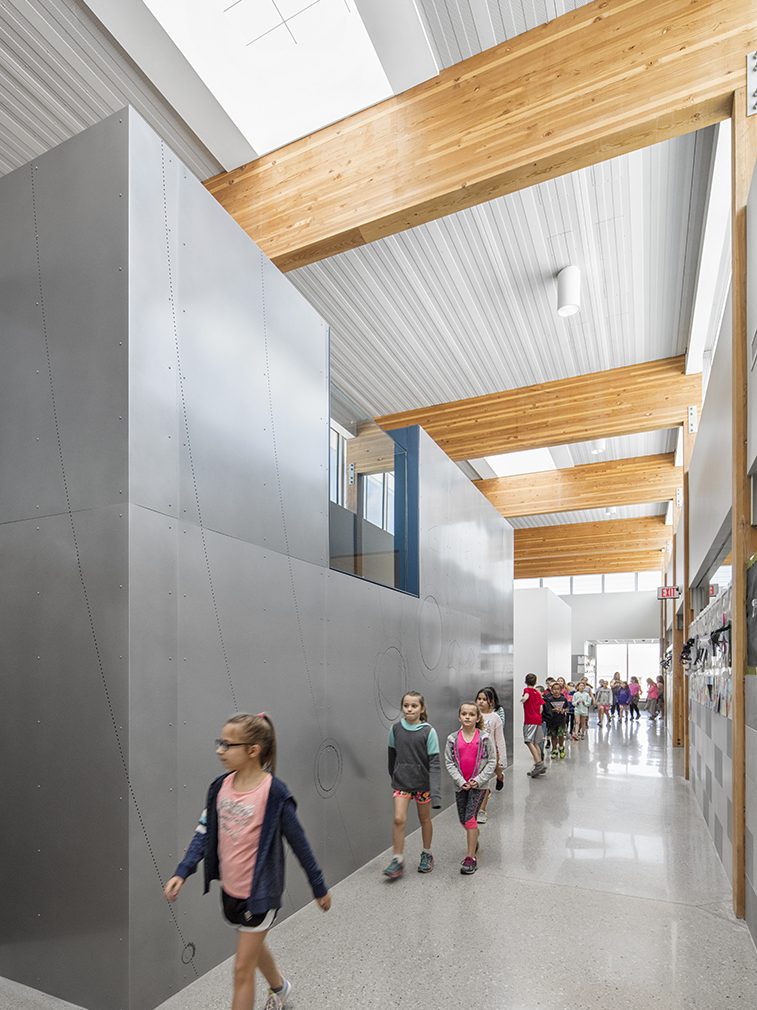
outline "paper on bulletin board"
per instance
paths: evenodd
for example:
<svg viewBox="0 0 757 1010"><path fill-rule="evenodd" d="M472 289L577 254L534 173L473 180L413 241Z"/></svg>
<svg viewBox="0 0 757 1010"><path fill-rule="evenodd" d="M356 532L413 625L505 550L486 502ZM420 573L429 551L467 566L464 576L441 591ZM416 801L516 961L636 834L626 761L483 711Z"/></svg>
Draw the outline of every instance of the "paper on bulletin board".
<svg viewBox="0 0 757 1010"><path fill-rule="evenodd" d="M757 557L753 556L748 563L746 574L746 607L747 629L747 674L757 675Z"/></svg>

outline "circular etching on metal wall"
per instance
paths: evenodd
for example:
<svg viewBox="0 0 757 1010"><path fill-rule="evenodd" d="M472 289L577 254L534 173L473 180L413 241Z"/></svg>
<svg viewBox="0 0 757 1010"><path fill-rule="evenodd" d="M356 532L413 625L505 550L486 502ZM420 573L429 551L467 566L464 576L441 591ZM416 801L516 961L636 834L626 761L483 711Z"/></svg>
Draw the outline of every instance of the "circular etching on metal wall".
<svg viewBox="0 0 757 1010"><path fill-rule="evenodd" d="M196 945L192 942L187 942L182 951L181 958L182 963L186 965L190 964L194 959L196 952Z"/></svg>
<svg viewBox="0 0 757 1010"><path fill-rule="evenodd" d="M438 602L433 596L429 595L424 600L421 607L419 625L419 643L421 656L424 664L429 671L435 670L440 663L442 652L442 618Z"/></svg>
<svg viewBox="0 0 757 1010"><path fill-rule="evenodd" d="M316 755L314 767L314 776L316 789L322 797L327 798L334 794L341 780L343 768L343 760L340 748L336 741L332 739L326 739L321 744Z"/></svg>
<svg viewBox="0 0 757 1010"><path fill-rule="evenodd" d="M395 647L390 647L378 656L374 673L375 697L379 716L384 724L389 727L398 720L401 714L401 703L402 697L406 690L407 671L405 661L399 649Z"/></svg>

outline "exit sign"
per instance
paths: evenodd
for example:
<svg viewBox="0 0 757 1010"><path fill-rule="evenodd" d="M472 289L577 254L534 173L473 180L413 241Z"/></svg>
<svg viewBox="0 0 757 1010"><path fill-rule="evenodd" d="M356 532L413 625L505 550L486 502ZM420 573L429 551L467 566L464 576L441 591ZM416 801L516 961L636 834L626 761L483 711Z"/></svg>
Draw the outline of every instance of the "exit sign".
<svg viewBox="0 0 757 1010"><path fill-rule="evenodd" d="M680 586L662 586L657 588L657 596L658 600L676 599L681 596L681 590Z"/></svg>

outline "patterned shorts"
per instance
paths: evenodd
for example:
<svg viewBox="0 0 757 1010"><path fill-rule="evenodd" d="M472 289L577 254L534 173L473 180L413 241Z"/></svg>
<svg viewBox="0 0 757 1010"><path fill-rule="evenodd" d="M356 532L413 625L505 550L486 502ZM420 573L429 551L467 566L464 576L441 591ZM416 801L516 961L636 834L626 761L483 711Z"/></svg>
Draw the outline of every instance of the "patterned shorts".
<svg viewBox="0 0 757 1010"><path fill-rule="evenodd" d="M431 800L430 791L415 792L413 793L407 791L395 790L393 792L393 797L410 797L414 799L417 804L421 805L430 803Z"/></svg>
<svg viewBox="0 0 757 1010"><path fill-rule="evenodd" d="M460 823L467 829L477 828L476 817L485 795L485 790L481 789L471 789L469 790L459 790L456 794L456 802L458 815Z"/></svg>

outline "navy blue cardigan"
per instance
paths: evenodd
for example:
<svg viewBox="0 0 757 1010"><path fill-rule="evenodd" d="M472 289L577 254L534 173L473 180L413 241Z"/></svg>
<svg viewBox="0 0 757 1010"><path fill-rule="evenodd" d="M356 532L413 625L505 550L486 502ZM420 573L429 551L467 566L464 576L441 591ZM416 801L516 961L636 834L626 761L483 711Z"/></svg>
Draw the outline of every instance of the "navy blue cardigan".
<svg viewBox="0 0 757 1010"><path fill-rule="evenodd" d="M262 825L257 855L247 907L251 914L258 915L270 909L281 908L285 873L283 838L287 840L307 876L315 898L323 897L328 891L322 874L296 814L296 802L282 780L273 777ZM212 880L220 878L218 843L217 797L223 781L229 773L224 773L212 782L208 791L206 807L188 849L174 874L184 879L195 872L200 861L204 859L204 893L208 893Z"/></svg>

